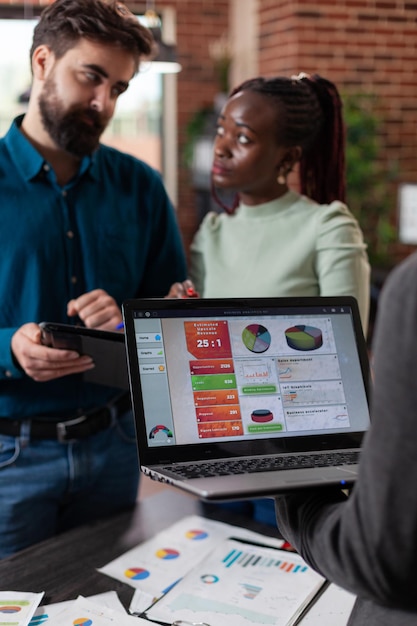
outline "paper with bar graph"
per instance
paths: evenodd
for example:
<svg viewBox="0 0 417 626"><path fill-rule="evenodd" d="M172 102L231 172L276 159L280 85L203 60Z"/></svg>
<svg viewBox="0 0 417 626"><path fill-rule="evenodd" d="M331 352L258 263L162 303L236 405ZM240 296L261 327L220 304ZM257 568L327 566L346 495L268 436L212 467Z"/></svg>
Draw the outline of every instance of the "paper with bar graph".
<svg viewBox="0 0 417 626"><path fill-rule="evenodd" d="M325 579L311 569L299 555L293 553L233 539L228 539L223 542L146 613L148 618L170 624L176 620L182 619L194 622L204 622L212 626L249 626L257 624L280 626L292 626L325 583Z"/></svg>

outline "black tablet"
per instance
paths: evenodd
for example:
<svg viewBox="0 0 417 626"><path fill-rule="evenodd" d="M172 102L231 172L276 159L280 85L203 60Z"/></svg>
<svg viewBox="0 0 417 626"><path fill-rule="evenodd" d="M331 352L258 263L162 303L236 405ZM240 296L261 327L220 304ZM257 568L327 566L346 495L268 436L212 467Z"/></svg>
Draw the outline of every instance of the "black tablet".
<svg viewBox="0 0 417 626"><path fill-rule="evenodd" d="M94 359L95 368L84 373L84 379L89 382L125 389L129 389L124 332L106 331L52 322L41 322L39 325L41 329L41 340L43 345L59 349L65 349L74 350L81 354L89 355Z"/></svg>

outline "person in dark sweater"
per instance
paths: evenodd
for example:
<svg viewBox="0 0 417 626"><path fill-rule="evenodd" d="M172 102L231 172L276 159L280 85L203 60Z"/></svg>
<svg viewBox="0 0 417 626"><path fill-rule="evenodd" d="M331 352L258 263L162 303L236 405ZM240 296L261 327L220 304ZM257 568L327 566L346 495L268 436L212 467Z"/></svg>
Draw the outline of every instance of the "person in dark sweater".
<svg viewBox="0 0 417 626"><path fill-rule="evenodd" d="M358 479L352 492L348 498L340 491L332 489L293 493L275 498L277 522L280 531L312 567L328 579L358 596L348 623L349 626L415 626L417 622L417 426L417 393L415 360L417 352L417 254L413 254L390 273L383 289L379 306L373 343L373 367L374 379L371 403L372 425L365 438Z"/></svg>

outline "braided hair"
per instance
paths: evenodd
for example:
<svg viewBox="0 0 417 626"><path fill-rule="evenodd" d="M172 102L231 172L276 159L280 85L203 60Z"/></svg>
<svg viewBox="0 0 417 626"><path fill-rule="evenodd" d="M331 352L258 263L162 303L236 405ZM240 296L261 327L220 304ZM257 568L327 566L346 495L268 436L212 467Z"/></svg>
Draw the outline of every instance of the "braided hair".
<svg viewBox="0 0 417 626"><path fill-rule="evenodd" d="M317 75L300 74L299 76L290 78L283 77L267 78L260 77L246 80L232 91L229 98L243 91L251 91L273 100L276 105L277 114L276 140L285 147L299 146L303 149L299 167L301 193L321 204L327 204L335 200L345 201L346 188L345 173L345 133L342 114L342 103L336 87L333 83ZM238 202L236 197L233 207L226 207L222 204L223 208L230 213L234 212ZM213 187L217 202L217 195Z"/></svg>

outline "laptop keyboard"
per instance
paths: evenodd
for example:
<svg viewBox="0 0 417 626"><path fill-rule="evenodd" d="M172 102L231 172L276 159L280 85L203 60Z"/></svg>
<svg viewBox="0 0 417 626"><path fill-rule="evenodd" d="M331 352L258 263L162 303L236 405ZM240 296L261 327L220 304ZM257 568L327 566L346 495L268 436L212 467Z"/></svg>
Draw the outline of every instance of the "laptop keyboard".
<svg viewBox="0 0 417 626"><path fill-rule="evenodd" d="M228 475L261 472L299 468L303 469L341 465L349 465L358 463L359 457L359 450L354 451L321 453L316 455L312 454L282 455L275 457L264 457L223 461L217 460L211 462L199 463L190 463L182 465L178 464L165 466L164 469L186 479L190 479L206 477L224 476Z"/></svg>

